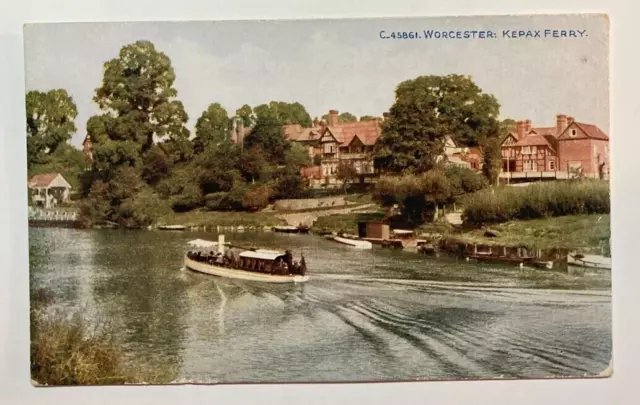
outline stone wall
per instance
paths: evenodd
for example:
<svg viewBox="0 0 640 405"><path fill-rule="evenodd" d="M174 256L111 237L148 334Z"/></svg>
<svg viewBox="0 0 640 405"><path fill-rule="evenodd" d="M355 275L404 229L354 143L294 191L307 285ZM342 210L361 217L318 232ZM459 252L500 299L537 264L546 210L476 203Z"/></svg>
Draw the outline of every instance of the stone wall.
<svg viewBox="0 0 640 405"><path fill-rule="evenodd" d="M278 211L293 211L313 209L340 207L346 205L347 203L342 195L337 197L329 197L306 199L289 199L279 200L275 202L273 208Z"/></svg>

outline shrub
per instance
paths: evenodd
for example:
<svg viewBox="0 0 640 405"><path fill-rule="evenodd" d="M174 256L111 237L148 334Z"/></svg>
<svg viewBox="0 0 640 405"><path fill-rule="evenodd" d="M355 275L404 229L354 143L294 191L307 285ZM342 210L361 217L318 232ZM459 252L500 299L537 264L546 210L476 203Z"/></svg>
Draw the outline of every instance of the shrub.
<svg viewBox="0 0 640 405"><path fill-rule="evenodd" d="M597 180L572 180L572 181L541 183L531 185L527 187L510 187L506 186L494 189L480 191L466 198L464 202L465 209L463 215L464 222L473 225L504 222L516 219L524 220L558 216L588 214L605 214L610 212L610 193L608 183Z"/></svg>
<svg viewBox="0 0 640 405"><path fill-rule="evenodd" d="M242 204L243 208L249 211L257 211L265 208L268 206L272 191L270 188L264 186L258 187L248 191L243 195Z"/></svg>
<svg viewBox="0 0 640 405"><path fill-rule="evenodd" d="M185 186L181 194L174 196L171 201L171 205L173 210L177 212L184 212L189 211L201 205L202 203L201 195L199 187L193 184L188 184L190 185Z"/></svg>

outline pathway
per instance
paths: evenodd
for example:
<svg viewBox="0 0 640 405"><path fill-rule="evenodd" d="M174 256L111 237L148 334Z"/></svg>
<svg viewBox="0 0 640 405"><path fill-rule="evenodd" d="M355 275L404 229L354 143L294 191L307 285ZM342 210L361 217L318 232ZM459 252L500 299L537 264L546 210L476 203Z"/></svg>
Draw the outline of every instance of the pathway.
<svg viewBox="0 0 640 405"><path fill-rule="evenodd" d="M286 221L288 225L295 226L302 224L309 226L311 226L318 217L337 214L345 214L357 211L360 212L365 212L369 209L377 206L374 204L366 204L364 205L355 205L351 207L347 207L314 211L310 212L293 213L289 213L277 215L277 217Z"/></svg>

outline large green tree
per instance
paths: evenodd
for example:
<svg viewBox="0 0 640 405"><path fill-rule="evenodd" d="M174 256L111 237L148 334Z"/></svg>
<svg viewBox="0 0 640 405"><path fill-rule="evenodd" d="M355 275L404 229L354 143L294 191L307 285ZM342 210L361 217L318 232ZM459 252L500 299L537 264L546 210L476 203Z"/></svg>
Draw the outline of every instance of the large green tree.
<svg viewBox="0 0 640 405"><path fill-rule="evenodd" d="M382 123L383 131L382 136L376 146L375 161L377 167L387 173L426 172L434 167L444 148L444 137L449 134L461 145L472 146L478 145L481 139L496 132L497 118L500 106L494 96L484 93L468 76L454 75L446 76L423 76L400 83L396 89L395 102L391 108L389 118Z"/></svg>
<svg viewBox="0 0 640 405"><path fill-rule="evenodd" d="M304 127L311 127L312 123L311 117L304 106L298 102L292 103L277 101L271 101L270 103L257 106L253 110L256 116L256 124L261 120L268 119L278 121L281 125L290 124L299 124Z"/></svg>
<svg viewBox="0 0 640 405"><path fill-rule="evenodd" d="M197 152L201 152L208 145L212 143L218 144L228 140L232 122L228 115L226 110L218 103L212 103L202 114L196 123L195 128L194 148Z"/></svg>
<svg viewBox="0 0 640 405"><path fill-rule="evenodd" d="M253 110L249 105L245 104L240 108L236 110L236 116L241 118L245 127L251 127L255 123L256 117Z"/></svg>
<svg viewBox="0 0 640 405"><path fill-rule="evenodd" d="M72 136L76 132L75 119L78 113L77 108L71 96L63 89L57 89L46 92L34 91L28 92L26 96L26 121L28 164L30 168L36 164L47 162L47 157L54 153L60 145L65 144Z"/></svg>
<svg viewBox="0 0 640 405"><path fill-rule="evenodd" d="M145 181L151 184L159 182L168 175L169 168L174 161L179 161L189 155L189 132L185 126L188 117L181 102L175 99L177 92L174 86L175 74L168 56L161 52L149 41L139 41L121 48L117 57L105 63L102 85L96 89L94 100L103 112L90 118L87 123L87 133L93 142L93 182L100 182L100 186L90 187L89 201L106 200L109 209L101 211L98 215L92 214L92 218L132 226L139 225L132 218L141 218L130 212L136 193L142 190L149 193ZM153 147L157 141L163 141L163 147ZM160 169L159 177L150 172Z"/></svg>

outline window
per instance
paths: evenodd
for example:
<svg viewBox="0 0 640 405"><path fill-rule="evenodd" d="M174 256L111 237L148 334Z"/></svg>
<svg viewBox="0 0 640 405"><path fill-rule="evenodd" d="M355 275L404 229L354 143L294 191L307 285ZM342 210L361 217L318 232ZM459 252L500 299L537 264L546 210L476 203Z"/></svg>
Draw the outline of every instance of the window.
<svg viewBox="0 0 640 405"><path fill-rule="evenodd" d="M577 131L576 129L572 129L571 132L570 136L573 137L575 137L577 135Z"/></svg>
<svg viewBox="0 0 640 405"><path fill-rule="evenodd" d="M556 169L556 164L555 160L550 160L549 163L549 170L551 171L555 171Z"/></svg>
<svg viewBox="0 0 640 405"><path fill-rule="evenodd" d="M524 163L524 171L537 171L537 162L534 160L525 160Z"/></svg>
<svg viewBox="0 0 640 405"><path fill-rule="evenodd" d="M521 153L524 155L528 155L532 153L531 152L530 147L526 146L527 147L522 147Z"/></svg>

